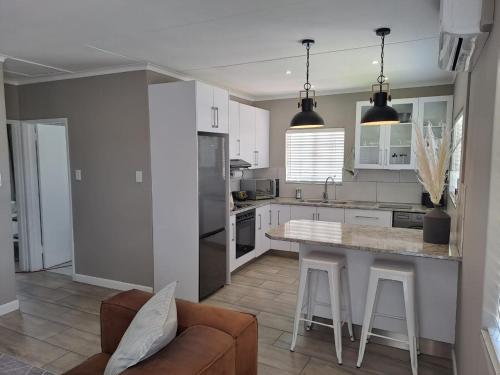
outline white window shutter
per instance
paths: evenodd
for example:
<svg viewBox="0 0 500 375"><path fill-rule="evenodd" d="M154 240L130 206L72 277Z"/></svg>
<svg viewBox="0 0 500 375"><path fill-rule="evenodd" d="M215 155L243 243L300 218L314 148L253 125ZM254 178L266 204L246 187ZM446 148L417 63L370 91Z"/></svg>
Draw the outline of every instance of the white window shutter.
<svg viewBox="0 0 500 375"><path fill-rule="evenodd" d="M343 128L325 128L327 129L303 130L288 130L286 134L286 182L292 182L319 183L324 182L326 178L330 176L334 177L335 182L341 182L344 163L344 148L345 132Z"/></svg>

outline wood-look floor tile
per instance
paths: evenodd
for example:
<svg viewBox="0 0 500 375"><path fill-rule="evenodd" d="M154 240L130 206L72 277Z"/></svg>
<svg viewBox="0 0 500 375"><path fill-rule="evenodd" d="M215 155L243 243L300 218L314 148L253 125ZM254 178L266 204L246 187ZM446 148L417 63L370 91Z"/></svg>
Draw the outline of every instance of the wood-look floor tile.
<svg viewBox="0 0 500 375"><path fill-rule="evenodd" d="M87 357L101 352L100 337L97 335L72 328L67 330L46 339L47 342L57 346L65 348L70 351Z"/></svg>
<svg viewBox="0 0 500 375"><path fill-rule="evenodd" d="M22 334L42 340L68 329L69 327L64 325L31 315L23 313L18 310L0 317L0 326L4 327Z"/></svg>
<svg viewBox="0 0 500 375"><path fill-rule="evenodd" d="M93 297L82 295L72 294L68 296L61 299L57 301L57 303L68 307L74 308L78 310L87 312L99 315L100 311L101 304L103 297Z"/></svg>
<svg viewBox="0 0 500 375"><path fill-rule="evenodd" d="M258 363L258 375L292 375L296 373L283 370L260 363Z"/></svg>
<svg viewBox="0 0 500 375"><path fill-rule="evenodd" d="M40 285L31 283L24 281L18 281L17 283L20 288L17 294L24 296L28 298L36 298L52 302L57 301L65 297L72 295L71 292L60 289L54 288L50 288Z"/></svg>
<svg viewBox="0 0 500 375"><path fill-rule="evenodd" d="M343 366L340 366L334 363L321 360L315 358L311 358L311 359L304 369L301 374L304 375L364 375L373 374L372 372L368 372L362 369L357 369L347 368Z"/></svg>
<svg viewBox="0 0 500 375"><path fill-rule="evenodd" d="M287 284L293 284L295 281L295 279L288 277L284 275L272 274L267 274L254 270L250 270L241 274L245 276L250 277L256 279L260 279L264 281L276 281L281 282Z"/></svg>
<svg viewBox="0 0 500 375"><path fill-rule="evenodd" d="M49 371L55 375L63 374L64 373L80 364L87 359L87 357L73 352L68 352L61 357L43 366L45 370Z"/></svg>
<svg viewBox="0 0 500 375"><path fill-rule="evenodd" d="M61 348L39 340L19 333L2 327L0 327L0 352L11 355L25 362L37 367L41 367L45 364L55 360L65 354L67 351Z"/></svg>
<svg viewBox="0 0 500 375"><path fill-rule="evenodd" d="M260 312L259 311L250 307L240 306L242 305L228 303L217 300L216 299L208 298L201 302L204 304L215 306L241 312L248 313L255 315L256 315Z"/></svg>
<svg viewBox="0 0 500 375"><path fill-rule="evenodd" d="M85 284L77 282L71 282L71 283L64 285L61 289L69 291L78 294L86 295L95 297L108 298L120 292L113 289L105 288L93 285Z"/></svg>
<svg viewBox="0 0 500 375"><path fill-rule="evenodd" d="M33 315L58 323L66 325L88 332L96 334L100 334L100 320L98 315L72 309L67 307L39 300L27 300L23 301L20 301L20 311Z"/></svg>
<svg viewBox="0 0 500 375"><path fill-rule="evenodd" d="M241 274L237 273L236 273L231 276L231 282L235 284L247 285L250 286L260 286L266 280L252 278L252 277L245 276Z"/></svg>
<svg viewBox="0 0 500 375"><path fill-rule="evenodd" d="M259 326L258 329L258 340L259 346L262 345L273 345L283 333L284 332L273 328L272 328L264 326Z"/></svg>
<svg viewBox="0 0 500 375"><path fill-rule="evenodd" d="M295 306L287 303L282 303L269 299L259 298L248 296L244 296L238 301L238 305L254 309L260 311L265 312L278 313L276 314L292 317L294 316Z"/></svg>
<svg viewBox="0 0 500 375"><path fill-rule="evenodd" d="M284 292L292 294L297 294L298 286L298 284L294 283L286 283L279 281L265 281L259 286L262 288L276 291L280 292Z"/></svg>
<svg viewBox="0 0 500 375"><path fill-rule="evenodd" d="M258 361L265 365L273 367L295 374L299 374L306 365L310 358L302 354L279 348L274 346L264 345L259 345Z"/></svg>
<svg viewBox="0 0 500 375"><path fill-rule="evenodd" d="M64 275L57 274L48 272L35 272L31 273L20 273L16 274L16 280L24 282L31 284L38 285L48 288L54 288L54 289L63 287L72 283L71 277Z"/></svg>

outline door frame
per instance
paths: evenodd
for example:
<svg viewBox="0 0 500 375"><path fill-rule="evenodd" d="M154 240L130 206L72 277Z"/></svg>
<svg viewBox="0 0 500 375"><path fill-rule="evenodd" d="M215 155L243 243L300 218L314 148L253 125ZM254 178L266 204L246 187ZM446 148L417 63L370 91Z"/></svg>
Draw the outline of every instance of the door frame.
<svg viewBox="0 0 500 375"><path fill-rule="evenodd" d="M14 170L14 176L16 193L16 197L18 232L19 264L21 271L31 271L31 257L29 253L29 237L27 221L26 222L27 214L27 202L25 194L26 190L23 161L23 141L21 131L21 121L17 120L7 120L6 123L11 128L12 154L11 156Z"/></svg>
<svg viewBox="0 0 500 375"><path fill-rule="evenodd" d="M65 128L68 173L69 200L70 234L71 241L72 269L72 275L75 274L74 236L73 217L72 186L70 153L69 144L69 135L68 122L67 118L55 118L51 119L44 119L24 120L20 121L21 127L23 124L36 126L37 124L48 125L64 126ZM32 174L36 171L38 177L38 158L28 157L34 155L29 155L32 151L29 144L23 144L24 157L24 172ZM31 208L32 213L34 209L40 211L39 198L39 192L38 188L30 190L28 186L24 186L26 195L25 198L27 203L24 207ZM43 269L43 260L39 251L30 245L30 250L25 252L30 254L29 270L32 271ZM22 217L25 223L28 223L27 210L23 213L27 216ZM41 229L38 216L38 225ZM28 236L33 234L28 232ZM36 226L36 223L31 224ZM36 141L34 139L30 141ZM38 203L38 209L36 206Z"/></svg>

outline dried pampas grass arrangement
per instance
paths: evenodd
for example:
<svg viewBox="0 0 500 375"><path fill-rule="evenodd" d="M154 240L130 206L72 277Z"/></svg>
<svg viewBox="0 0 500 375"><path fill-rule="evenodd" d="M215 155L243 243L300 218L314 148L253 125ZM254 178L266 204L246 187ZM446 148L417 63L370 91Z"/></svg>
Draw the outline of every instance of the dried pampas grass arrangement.
<svg viewBox="0 0 500 375"><path fill-rule="evenodd" d="M429 192L431 201L434 205L438 206L445 187L446 176L449 166L452 150L451 135L452 133L450 125L443 124L442 131L442 137L438 140L430 126L427 126L426 133L424 136L424 130L415 124L416 132L416 141L417 171L418 177L425 189Z"/></svg>

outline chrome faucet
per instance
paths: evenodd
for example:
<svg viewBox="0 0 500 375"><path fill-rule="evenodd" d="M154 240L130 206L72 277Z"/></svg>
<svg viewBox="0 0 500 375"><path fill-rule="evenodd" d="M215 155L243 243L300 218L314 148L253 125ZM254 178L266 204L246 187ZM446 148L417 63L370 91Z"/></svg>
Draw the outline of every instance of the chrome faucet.
<svg viewBox="0 0 500 375"><path fill-rule="evenodd" d="M328 185L328 181L331 180L333 185L334 183L335 185L335 181L333 177L330 176L326 178L324 187L325 187L323 194L323 201L327 201L329 200L328 189L327 191Z"/></svg>

